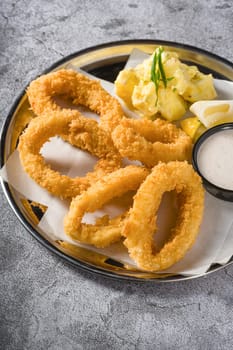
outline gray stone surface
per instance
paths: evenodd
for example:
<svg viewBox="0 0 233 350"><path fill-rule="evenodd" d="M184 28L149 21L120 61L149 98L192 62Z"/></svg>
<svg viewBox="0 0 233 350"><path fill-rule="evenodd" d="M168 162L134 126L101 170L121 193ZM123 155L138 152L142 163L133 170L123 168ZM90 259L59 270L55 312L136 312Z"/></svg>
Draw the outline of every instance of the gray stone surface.
<svg viewBox="0 0 233 350"><path fill-rule="evenodd" d="M0 271L0 348L6 350L21 349L40 350L103 349L233 349L233 265L204 278L171 284L133 283L112 280L73 268L35 241L16 219L1 190L0 197L1 210ZM26 85L30 80L55 61L73 52L99 43L132 38L145 38L171 40L197 46L211 51L233 61L233 6L231 0L187 1L183 0L145 1L129 0L73 1L0 0L0 117L3 122L15 97Z"/></svg>

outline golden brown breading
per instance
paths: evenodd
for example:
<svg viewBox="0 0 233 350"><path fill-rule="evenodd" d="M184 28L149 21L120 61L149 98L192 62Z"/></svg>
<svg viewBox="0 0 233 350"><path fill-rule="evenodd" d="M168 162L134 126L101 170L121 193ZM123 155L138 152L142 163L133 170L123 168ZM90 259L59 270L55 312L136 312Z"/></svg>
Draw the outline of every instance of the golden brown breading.
<svg viewBox="0 0 233 350"><path fill-rule="evenodd" d="M117 169L121 166L121 157L113 144L111 137L102 129L101 129L96 121L83 117L78 111L72 110L67 111L58 111L50 112L39 117L32 119L27 128L20 138L18 148L20 154L20 158L25 171L41 186L46 189L51 193L62 198L72 198L88 188L93 181L95 182L107 173L111 172ZM81 177L71 178L52 169L49 165L45 163L44 159L40 153L41 146L53 136L60 136L64 138L74 145L82 149L87 151L100 158L96 164L93 172L89 172L85 177Z"/></svg>
<svg viewBox="0 0 233 350"><path fill-rule="evenodd" d="M115 145L123 157L127 157L131 160L139 160L148 167L152 167L158 163L159 161L166 162L174 160L187 160L191 158L192 144L191 138L185 134L182 130L176 127L175 125L161 119L157 119L154 121L143 119L138 120L123 118L112 133L112 137Z"/></svg>
<svg viewBox="0 0 233 350"><path fill-rule="evenodd" d="M130 257L136 262L139 268L149 271L158 271L168 268L182 258L194 242L197 236L203 213L204 203L204 192L200 177L187 162L180 162L177 161L168 163L161 163L154 167L151 173L142 184L138 190L134 199L134 203L130 211L122 233L126 238L123 243L128 249ZM171 231L169 239L161 249L157 253L154 243L154 234L156 230L157 213L162 197L165 192L175 190L177 194L178 206L178 214L175 227Z"/></svg>
<svg viewBox="0 0 233 350"><path fill-rule="evenodd" d="M100 123L103 128L108 131L112 131L116 125L118 125L119 121L123 116L123 112L120 103L104 89L102 87L99 81L89 78L82 74L72 70L61 69L57 71L46 74L31 82L27 90L28 97L32 110L38 115L55 110L58 111L64 109L55 102L54 97L62 96L75 105L83 105L100 115Z"/></svg>
<svg viewBox="0 0 233 350"><path fill-rule="evenodd" d="M119 169L103 177L100 181L88 188L88 190L73 199L71 203L69 211L64 221L64 228L66 233L74 239L75 239L88 244L92 244L98 247L105 247L121 238L122 226L127 213L126 213L110 220L108 217L103 218L105 222L101 221L95 225L81 223L83 215L87 212L93 212L100 208L110 200L113 198L118 197L130 190L136 190L149 173L149 171L143 167L131 166L127 166L127 167Z"/></svg>

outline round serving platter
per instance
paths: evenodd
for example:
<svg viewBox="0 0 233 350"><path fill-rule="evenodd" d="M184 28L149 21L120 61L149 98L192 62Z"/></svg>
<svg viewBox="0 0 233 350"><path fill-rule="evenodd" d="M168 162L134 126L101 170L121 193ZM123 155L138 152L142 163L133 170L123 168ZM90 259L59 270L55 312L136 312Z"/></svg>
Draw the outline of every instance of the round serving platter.
<svg viewBox="0 0 233 350"><path fill-rule="evenodd" d="M165 50L174 51L178 53L181 60L186 63L198 66L201 71L205 73L212 73L215 78L233 81L233 64L225 59L201 49L190 46L172 42L155 40L130 40L124 41L107 43L76 52L55 63L41 74L62 68L65 68L71 65L84 70L99 78L113 82L119 72L124 66L132 50L136 48L150 54L159 46L163 46ZM184 276L169 274L154 273L139 271L124 265L104 255L61 241L52 240L46 233L39 229L37 225L42 215L44 210L41 206L22 198L12 186L1 180L1 184L5 195L11 207L19 220L28 231L42 244L68 262L80 268L110 277L118 279L143 281L166 282L182 281L203 276L220 269L232 263L233 258L224 266L217 265L211 266L209 270L204 274L196 276ZM16 149L18 138L28 121L29 106L26 94L24 89L18 97L12 107L3 125L1 133L1 167L3 166L12 152Z"/></svg>

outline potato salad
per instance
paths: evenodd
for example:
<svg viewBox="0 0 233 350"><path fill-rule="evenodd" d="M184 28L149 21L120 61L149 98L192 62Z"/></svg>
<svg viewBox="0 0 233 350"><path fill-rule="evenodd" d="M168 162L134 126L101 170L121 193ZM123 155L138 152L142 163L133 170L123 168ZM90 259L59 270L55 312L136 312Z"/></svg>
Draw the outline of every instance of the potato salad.
<svg viewBox="0 0 233 350"><path fill-rule="evenodd" d="M154 119L159 116L164 118L169 121L176 121L183 117L191 104L200 100L211 100L216 97L216 93L213 82L213 78L211 74L202 74L196 66L190 66L181 62L176 53L164 51L163 47L158 47L153 54L135 67L120 71L115 82L115 89L116 93L125 103L129 108L135 111L143 118Z"/></svg>

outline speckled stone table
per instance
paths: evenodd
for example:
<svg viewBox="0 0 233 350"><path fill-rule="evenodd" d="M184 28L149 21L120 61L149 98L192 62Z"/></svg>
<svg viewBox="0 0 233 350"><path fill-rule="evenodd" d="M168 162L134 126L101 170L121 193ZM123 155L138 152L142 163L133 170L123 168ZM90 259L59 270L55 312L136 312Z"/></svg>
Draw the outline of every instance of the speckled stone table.
<svg viewBox="0 0 233 350"><path fill-rule="evenodd" d="M170 284L138 283L112 280L74 268L50 252L31 237L17 220L1 191L0 288L0 348L4 350L26 349L30 350L117 349L233 349L233 265L204 278ZM233 4L231 0L187 1L183 0L145 1L129 0L71 1L1 0L0 5L0 115L2 124L14 99L30 80L54 62L75 51L101 43L119 40L140 38L170 40L201 47L233 61Z"/></svg>

